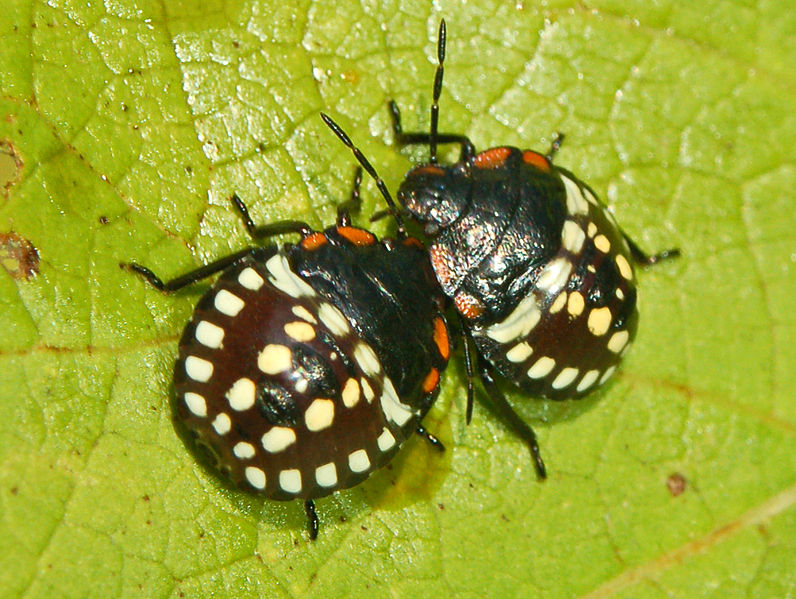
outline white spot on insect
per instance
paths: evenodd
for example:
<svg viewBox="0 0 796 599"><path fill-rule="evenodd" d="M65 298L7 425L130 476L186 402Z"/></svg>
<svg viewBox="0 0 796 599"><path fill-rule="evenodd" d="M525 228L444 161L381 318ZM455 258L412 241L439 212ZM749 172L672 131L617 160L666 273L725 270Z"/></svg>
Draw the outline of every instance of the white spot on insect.
<svg viewBox="0 0 796 599"><path fill-rule="evenodd" d="M306 410L304 414L305 423L308 429L313 432L317 432L325 429L332 425L334 418L334 402L329 399L315 399L312 403Z"/></svg>
<svg viewBox="0 0 796 599"><path fill-rule="evenodd" d="M251 486L260 490L264 489L266 485L266 477L264 472L259 468L250 466L245 468L245 477Z"/></svg>
<svg viewBox="0 0 796 599"><path fill-rule="evenodd" d="M570 385L575 379L579 373L579 369L572 367L566 367L559 373L553 381L552 384L553 389L563 389Z"/></svg>
<svg viewBox="0 0 796 599"><path fill-rule="evenodd" d="M600 252L605 253L609 253L611 246L610 242L606 236L601 234L594 238L594 245Z"/></svg>
<svg viewBox="0 0 796 599"><path fill-rule="evenodd" d="M371 376L375 376L379 374L381 370L381 365L373 349L367 344L363 342L359 342L354 349L353 355L355 360L365 374Z"/></svg>
<svg viewBox="0 0 796 599"><path fill-rule="evenodd" d="M262 372L272 375L288 370L292 365L292 356L291 351L287 346L276 344L268 344L260 353L258 357L258 367Z"/></svg>
<svg viewBox="0 0 796 599"><path fill-rule="evenodd" d="M330 360L335 361L339 358L338 357L337 353L333 351L329 354Z"/></svg>
<svg viewBox="0 0 796 599"><path fill-rule="evenodd" d="M579 392L583 392L592 386L598 378L599 374L599 370L589 370L583 377L575 389Z"/></svg>
<svg viewBox="0 0 796 599"><path fill-rule="evenodd" d="M261 442L264 449L270 453L278 453L285 450L288 447L296 442L296 436L295 432L292 428L275 426L262 436Z"/></svg>
<svg viewBox="0 0 796 599"><path fill-rule="evenodd" d="M573 317L577 317L582 313L585 306L585 301L583 295L577 291L573 291L569 296L567 307L568 313Z"/></svg>
<svg viewBox="0 0 796 599"><path fill-rule="evenodd" d="M599 381L600 386L601 385L613 375L616 369L616 366L612 366L606 370L603 374Z"/></svg>
<svg viewBox="0 0 796 599"><path fill-rule="evenodd" d="M195 416L203 418L207 416L207 407L205 399L202 395L192 392L186 392L184 395L184 400L187 407Z"/></svg>
<svg viewBox="0 0 796 599"><path fill-rule="evenodd" d="M571 261L565 256L560 256L548 263L542 271L537 281L537 287L542 290L552 294L562 288L565 284L571 273L572 267Z"/></svg>
<svg viewBox="0 0 796 599"><path fill-rule="evenodd" d="M408 422L413 415L411 408L401 402L393 385L389 378L385 377L383 381L383 386L382 393L380 400L382 410L386 418L401 427Z"/></svg>
<svg viewBox="0 0 796 599"><path fill-rule="evenodd" d="M292 312L298 317L308 322L313 324L317 324L317 321L313 315L304 307L300 305L296 305L291 308Z"/></svg>
<svg viewBox="0 0 796 599"><path fill-rule="evenodd" d="M594 264L591 263L587 265L587 271L593 274L596 273L596 269L594 265Z"/></svg>
<svg viewBox="0 0 796 599"><path fill-rule="evenodd" d="M586 215L588 212L588 204L584 198L580 187L577 183L565 176L561 175L566 191L567 210L570 215Z"/></svg>
<svg viewBox="0 0 796 599"><path fill-rule="evenodd" d="M620 301L625 299L625 295L623 291L620 287L617 287L615 293L616 296Z"/></svg>
<svg viewBox="0 0 796 599"><path fill-rule="evenodd" d="M560 311L564 306L567 302L567 291L563 291L558 294L549 309L549 313L554 314Z"/></svg>
<svg viewBox="0 0 796 599"><path fill-rule="evenodd" d="M284 330L287 335L296 341L304 343L310 341L315 338L315 330L312 325L306 322L298 321L294 321L284 325Z"/></svg>
<svg viewBox="0 0 796 599"><path fill-rule="evenodd" d="M587 324L589 331L596 336L602 336L607 332L610 326L612 318L612 314L609 307L605 306L605 307L592 309L589 314Z"/></svg>
<svg viewBox="0 0 796 599"><path fill-rule="evenodd" d="M233 317L237 316L240 311L244 308L245 303L242 299L225 289L221 289L216 295L214 299L214 307L220 312L228 316Z"/></svg>
<svg viewBox="0 0 796 599"><path fill-rule="evenodd" d="M233 452L236 457L240 459L249 459L255 456L255 449L253 445L247 442L238 442L233 448Z"/></svg>
<svg viewBox="0 0 796 599"><path fill-rule="evenodd" d="M199 382L207 382L212 376L214 368L211 362L195 356L188 356L185 360L185 370L188 376L192 379Z"/></svg>
<svg viewBox="0 0 796 599"><path fill-rule="evenodd" d="M296 494L300 492L302 488L301 472L297 469L290 469L286 470L282 470L279 474L279 486L286 492Z"/></svg>
<svg viewBox="0 0 796 599"><path fill-rule="evenodd" d="M583 193L588 202L596 206L599 206L599 203L597 199L588 188L584 188Z"/></svg>
<svg viewBox="0 0 796 599"><path fill-rule="evenodd" d="M225 395L232 410L241 411L247 410L253 406L255 401L255 383L250 379L244 377L236 381Z"/></svg>
<svg viewBox="0 0 796 599"><path fill-rule="evenodd" d="M348 459L349 467L352 472L360 473L369 469L370 465L370 461L366 451L363 449L359 449L349 454Z"/></svg>
<svg viewBox="0 0 796 599"><path fill-rule="evenodd" d="M613 334L608 342L607 346L610 351L614 353L618 353L622 351L628 343L629 339L629 333L626 329Z"/></svg>
<svg viewBox="0 0 796 599"><path fill-rule="evenodd" d="M327 488L334 487L337 483L338 480L336 467L334 463L330 462L315 469L315 479L319 486Z"/></svg>
<svg viewBox="0 0 796 599"><path fill-rule="evenodd" d="M552 371L555 366L555 359L546 356L544 356L539 358L527 372L527 376L532 379L539 379L544 377Z"/></svg>
<svg viewBox="0 0 796 599"><path fill-rule="evenodd" d="M622 254L618 254L615 258L616 263L623 278L630 281L633 277L632 269L626 258Z"/></svg>
<svg viewBox="0 0 796 599"><path fill-rule="evenodd" d="M238 282L245 288L255 291L259 290L265 282L263 278L251 267L247 267L238 275Z"/></svg>
<svg viewBox="0 0 796 599"><path fill-rule="evenodd" d="M534 328L541 318L541 312L533 294L528 294L504 320L488 327L485 332L487 336L499 343L508 343L514 340L525 336Z"/></svg>
<svg viewBox="0 0 796 599"><path fill-rule="evenodd" d="M387 428L383 428L382 432L378 438L377 442L379 449L383 452L387 452L394 446L396 442L395 438L392 434Z"/></svg>
<svg viewBox="0 0 796 599"><path fill-rule="evenodd" d="M363 393L368 403L372 403L372 402L375 397L375 393L369 383L365 377L361 377L360 382Z"/></svg>
<svg viewBox="0 0 796 599"><path fill-rule="evenodd" d="M589 222L588 226L587 227L587 234L589 238L593 238L597 232L598 230L596 224L593 222Z"/></svg>
<svg viewBox="0 0 796 599"><path fill-rule="evenodd" d="M576 254L580 252L583 246L585 239L585 234L582 228L573 220L566 220L563 226L562 233L562 243L564 248L571 253Z"/></svg>
<svg viewBox="0 0 796 599"><path fill-rule="evenodd" d="M198 323L195 330L195 337L201 344L213 349L218 349L221 347L225 333L224 329L212 323L203 320Z"/></svg>
<svg viewBox="0 0 796 599"><path fill-rule="evenodd" d="M334 335L341 336L348 334L351 330L348 322L344 315L335 307L327 303L322 303L318 310L318 316L320 320Z"/></svg>
<svg viewBox="0 0 796 599"><path fill-rule="evenodd" d="M218 435L222 436L228 433L231 429L231 421L228 415L222 412L217 415L212 424L214 429Z"/></svg>
<svg viewBox="0 0 796 599"><path fill-rule="evenodd" d="M342 399L345 407L352 408L360 401L360 387L355 378L349 378L346 382L342 391Z"/></svg>
<svg viewBox="0 0 796 599"><path fill-rule="evenodd" d="M532 354L533 350L531 346L526 342L521 342L506 352L506 358L513 363L519 363L524 361Z"/></svg>
<svg viewBox="0 0 796 599"><path fill-rule="evenodd" d="M283 253L284 249L280 248L279 252L266 261L266 267L270 273L269 280L274 286L293 298L298 298L303 296L310 297L315 297L315 291L302 279L292 271L286 257Z"/></svg>
<svg viewBox="0 0 796 599"><path fill-rule="evenodd" d="M308 379L303 377L299 377L295 382L295 389L300 393L304 393L308 390L309 383Z"/></svg>

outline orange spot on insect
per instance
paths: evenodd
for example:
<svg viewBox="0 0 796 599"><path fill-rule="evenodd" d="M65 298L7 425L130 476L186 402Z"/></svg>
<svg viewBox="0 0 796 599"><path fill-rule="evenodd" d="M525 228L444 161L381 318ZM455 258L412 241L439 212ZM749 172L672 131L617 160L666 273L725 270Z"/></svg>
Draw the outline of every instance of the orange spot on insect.
<svg viewBox="0 0 796 599"><path fill-rule="evenodd" d="M409 175L427 175L440 176L444 175L444 169L438 166L434 165L426 165L415 168Z"/></svg>
<svg viewBox="0 0 796 599"><path fill-rule="evenodd" d="M484 306L474 297L466 293L461 292L454 297L454 302L459 313L466 318L470 319L474 319L481 315L484 311Z"/></svg>
<svg viewBox="0 0 796 599"><path fill-rule="evenodd" d="M523 162L536 168L544 172L550 172L550 164L545 156L536 152L528 150L523 153Z"/></svg>
<svg viewBox="0 0 796 599"><path fill-rule="evenodd" d="M352 227L337 227L338 234L352 243L358 246L362 246L373 245L376 240L375 236L371 233L363 229Z"/></svg>
<svg viewBox="0 0 796 599"><path fill-rule="evenodd" d="M444 287L449 285L452 277L449 266L449 253L442 246L432 246L429 251L433 269L440 284Z"/></svg>
<svg viewBox="0 0 796 599"><path fill-rule="evenodd" d="M412 246L416 247L420 249L425 249L422 243L419 239L410 236L406 238L402 241L403 245L408 246Z"/></svg>
<svg viewBox="0 0 796 599"><path fill-rule="evenodd" d="M301 247L306 250L311 251L316 249L327 243L327 239L325 235L321 232L315 232L302 239L300 243Z"/></svg>
<svg viewBox="0 0 796 599"><path fill-rule="evenodd" d="M491 168L496 168L502 166L512 151L511 148L505 147L498 147L489 149L476 155L472 163L478 168L484 169Z"/></svg>
<svg viewBox="0 0 796 599"><path fill-rule="evenodd" d="M450 347L447 328L442 318L436 317L434 321L434 327L433 338L442 358L446 361L449 359L450 353Z"/></svg>
<svg viewBox="0 0 796 599"><path fill-rule="evenodd" d="M439 371L435 368L431 368L424 380L422 384L422 389L425 393L429 393L434 390L437 386L439 382Z"/></svg>

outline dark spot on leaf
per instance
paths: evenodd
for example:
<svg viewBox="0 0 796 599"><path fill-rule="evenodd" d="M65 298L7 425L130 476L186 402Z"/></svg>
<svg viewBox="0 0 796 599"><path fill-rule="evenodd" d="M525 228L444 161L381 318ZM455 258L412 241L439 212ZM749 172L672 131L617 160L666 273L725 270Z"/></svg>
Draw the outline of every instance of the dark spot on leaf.
<svg viewBox="0 0 796 599"><path fill-rule="evenodd" d="M444 510L445 508L444 504L440 503L438 505L438 509L440 510Z"/></svg>
<svg viewBox="0 0 796 599"><path fill-rule="evenodd" d="M122 103L121 106L121 108L123 112L127 112L129 109L128 105L126 103Z"/></svg>
<svg viewBox="0 0 796 599"><path fill-rule="evenodd" d="M675 497L681 495L685 490L687 486L687 479L680 473L671 473L667 479L666 485L671 495Z"/></svg>
<svg viewBox="0 0 796 599"><path fill-rule="evenodd" d="M347 520L348 519L344 516L340 516L339 520L340 520L341 523L345 523Z"/></svg>
<svg viewBox="0 0 796 599"><path fill-rule="evenodd" d="M368 529L365 525L361 525L361 530L366 531L368 531Z"/></svg>
<svg viewBox="0 0 796 599"><path fill-rule="evenodd" d="M12 487L11 490L11 494L14 495L18 495L18 487Z"/></svg>
<svg viewBox="0 0 796 599"><path fill-rule="evenodd" d="M8 140L0 140L0 189L5 197L8 197L8 193L12 186L20 180L24 164L14 144Z"/></svg>
<svg viewBox="0 0 796 599"><path fill-rule="evenodd" d="M102 215L100 216L99 216L98 220L101 225L105 225L109 223L109 220L107 216Z"/></svg>
<svg viewBox="0 0 796 599"><path fill-rule="evenodd" d="M193 173L193 169L191 165L185 165L185 170L189 175Z"/></svg>
<svg viewBox="0 0 796 599"><path fill-rule="evenodd" d="M150 501L150 496L149 498L148 494L145 494L142 498L143 501L148 502Z"/></svg>
<svg viewBox="0 0 796 599"><path fill-rule="evenodd" d="M7 233L0 233L0 263L11 276L16 279L28 279L38 273L40 258L37 250L28 240L13 232Z"/></svg>
<svg viewBox="0 0 796 599"><path fill-rule="evenodd" d="M232 44L234 48L238 48L240 47L240 43L236 40L234 40L233 39Z"/></svg>
<svg viewBox="0 0 796 599"><path fill-rule="evenodd" d="M348 69L342 73L342 77L345 82L352 84L356 84L359 80L359 76L357 72L351 69Z"/></svg>

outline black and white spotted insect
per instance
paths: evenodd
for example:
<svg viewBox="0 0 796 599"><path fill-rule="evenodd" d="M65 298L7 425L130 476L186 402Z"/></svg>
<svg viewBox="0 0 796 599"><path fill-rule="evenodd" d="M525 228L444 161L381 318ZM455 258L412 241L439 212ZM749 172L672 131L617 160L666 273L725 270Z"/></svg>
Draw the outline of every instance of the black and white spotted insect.
<svg viewBox="0 0 796 599"><path fill-rule="evenodd" d="M416 238L408 236L399 220L397 239L378 240L371 232L350 225L349 211L359 206L359 168L351 200L339 208L336 225L319 232L302 222L286 221L255 227L244 204L234 195L232 199L252 237L261 238L284 233L299 233L299 243L247 248L165 283L148 269L132 262L121 266L140 274L158 291L173 292L216 273L222 274L200 300L182 336L174 374L177 418L215 458L218 469L236 485L274 500L304 499L312 539L317 536L318 521L313 500L356 485L389 462L407 438L416 431L442 450L442 445L419 424L439 393L439 381L450 354L448 327L441 311L445 300L434 277L425 248ZM376 181L388 204L392 199L368 160L359 159Z"/></svg>
<svg viewBox="0 0 796 599"><path fill-rule="evenodd" d="M636 334L638 318L636 281L632 264L650 265L680 253L673 249L649 257L620 229L610 211L600 202L590 187L551 161L563 138L558 135L546 155L505 145L477 153L467 136L437 132L447 29L442 20L438 38L438 65L434 81L430 133L404 133L396 103L390 102L396 140L400 145L429 144L430 161L410 169L396 195L405 213L425 227L434 272L445 294L452 299L465 331L480 355L478 371L489 397L510 426L529 443L540 478L547 476L533 430L516 414L496 384L496 372L531 394L554 399L578 398L609 380ZM441 165L437 159L437 144L460 144L460 158L455 164ZM472 413L474 359L466 339L464 345L469 377L467 422Z"/></svg>

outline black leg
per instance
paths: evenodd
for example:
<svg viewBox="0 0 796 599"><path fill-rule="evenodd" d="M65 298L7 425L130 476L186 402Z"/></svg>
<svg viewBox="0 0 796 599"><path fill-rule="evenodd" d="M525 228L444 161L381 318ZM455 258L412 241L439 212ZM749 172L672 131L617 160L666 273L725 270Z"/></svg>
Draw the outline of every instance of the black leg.
<svg viewBox="0 0 796 599"><path fill-rule="evenodd" d="M257 251L257 248L247 248L215 261L168 281L164 282L149 269L136 263L120 263L120 267L143 276L152 286L160 291L168 293L176 291L219 272L225 269Z"/></svg>
<svg viewBox="0 0 796 599"><path fill-rule="evenodd" d="M680 256L680 250L676 248L669 249L652 255L647 254L629 237L622 231L622 234L630 249L631 255L635 262L643 266L650 266L664 260L676 258Z"/></svg>
<svg viewBox="0 0 796 599"><path fill-rule="evenodd" d="M316 511L314 501L312 500L306 500L304 504L305 510L307 516L308 522L309 535L311 540L315 540L317 538L319 530L319 522Z"/></svg>
<svg viewBox="0 0 796 599"><path fill-rule="evenodd" d="M361 207L360 189L362 178L362 168L357 166L352 191L350 197L347 201L337 206L337 224L340 226L348 226L351 224L350 213L358 213Z"/></svg>
<svg viewBox="0 0 796 599"><path fill-rule="evenodd" d="M555 156L559 150L562 144L565 137L565 134L556 131L549 150L545 155L548 161L552 163Z"/></svg>
<svg viewBox="0 0 796 599"><path fill-rule="evenodd" d="M467 380L466 424L469 425L471 423L474 404L474 391L473 380L474 376L473 355L470 346L470 339L469 335L466 331L460 315L459 316L459 325L461 333L461 338L463 342L463 348Z"/></svg>
<svg viewBox="0 0 796 599"><path fill-rule="evenodd" d="M532 428L519 417L496 385L489 366L483 364L480 368L481 380L488 395L499 414L505 421L529 446L538 476L541 480L546 478L546 468L541 456L535 433Z"/></svg>
<svg viewBox="0 0 796 599"><path fill-rule="evenodd" d="M445 447L443 443L434 435L428 432L422 425L418 425L416 430L417 434L424 438L428 442L436 449L441 452L445 452Z"/></svg>
<svg viewBox="0 0 796 599"><path fill-rule="evenodd" d="M265 238L277 235L289 233L299 233L303 238L315 232L306 222L289 220L280 221L260 226L255 225L250 216L247 208L241 199L234 193L230 199L233 204L240 214L247 230L252 237L256 239Z"/></svg>
<svg viewBox="0 0 796 599"><path fill-rule="evenodd" d="M364 155L359 148L355 146L349 137L336 122L324 113L321 113L321 117L327 125L335 134L352 152L357 160L364 169L374 180L380 192L388 206L389 210L396 222L399 239L407 237L405 226L396 204L388 190L385 183L372 165Z"/></svg>

